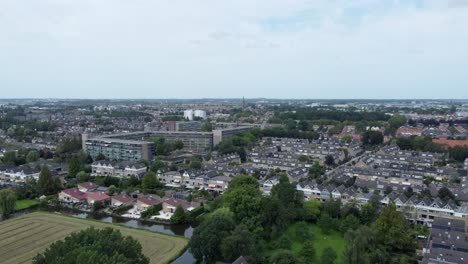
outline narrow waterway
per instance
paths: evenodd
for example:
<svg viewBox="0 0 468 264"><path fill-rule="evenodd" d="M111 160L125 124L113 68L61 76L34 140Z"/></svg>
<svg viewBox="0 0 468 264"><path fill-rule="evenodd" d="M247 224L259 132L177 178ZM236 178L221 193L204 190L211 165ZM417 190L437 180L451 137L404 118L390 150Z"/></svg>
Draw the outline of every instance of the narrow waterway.
<svg viewBox="0 0 468 264"><path fill-rule="evenodd" d="M183 237L189 238L191 237L195 226L185 224L183 225L173 225L156 223L145 221L131 219L127 219L119 217L115 217L98 215L87 213L75 213L69 215L80 218L89 218L106 222L111 223L115 223L131 227L145 229L153 231L167 234L185 236ZM196 260L191 253L187 249L182 255L171 263L174 264L185 264L196 263Z"/></svg>

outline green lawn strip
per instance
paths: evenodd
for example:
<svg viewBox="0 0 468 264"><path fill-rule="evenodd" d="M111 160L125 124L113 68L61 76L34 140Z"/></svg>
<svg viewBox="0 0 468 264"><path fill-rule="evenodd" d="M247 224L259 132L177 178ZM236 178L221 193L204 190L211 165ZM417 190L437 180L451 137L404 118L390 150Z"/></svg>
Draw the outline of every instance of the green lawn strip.
<svg viewBox="0 0 468 264"><path fill-rule="evenodd" d="M24 209L29 208L38 204L39 204L39 202L38 200L30 199L27 199L23 200L17 200L16 202L15 209L16 211Z"/></svg>
<svg viewBox="0 0 468 264"><path fill-rule="evenodd" d="M334 231L327 235L323 234L320 227L314 224L309 224L310 230L314 238L312 239L316 253L315 261L319 260L324 249L329 246L333 248L337 254L337 259L334 263L341 263L342 255L345 248L345 241L341 233ZM288 227L287 233L292 242L290 250L292 251L295 256L299 256L299 254L303 246L303 242L300 242L296 237L296 224L293 224ZM269 248L264 252L268 257L276 253L280 249L273 248ZM271 247L273 247L275 241L270 243Z"/></svg>

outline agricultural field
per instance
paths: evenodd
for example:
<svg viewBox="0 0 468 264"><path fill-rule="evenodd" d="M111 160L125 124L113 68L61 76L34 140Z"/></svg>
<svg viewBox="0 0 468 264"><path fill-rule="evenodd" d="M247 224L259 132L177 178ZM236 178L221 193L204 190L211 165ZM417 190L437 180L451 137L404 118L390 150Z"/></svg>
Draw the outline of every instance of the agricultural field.
<svg viewBox="0 0 468 264"><path fill-rule="evenodd" d="M75 218L61 215L42 212L35 212L20 217L0 222L0 263L30 263L33 257L42 252L51 244L55 241L62 239L72 232L81 230L91 226L98 228L111 227L120 230L123 235L129 235L138 240L141 244L143 249L143 253L150 258L150 263L167 263L173 259L184 250L188 243L187 239L180 237L172 236L139 229L130 228L122 226L95 221Z"/></svg>

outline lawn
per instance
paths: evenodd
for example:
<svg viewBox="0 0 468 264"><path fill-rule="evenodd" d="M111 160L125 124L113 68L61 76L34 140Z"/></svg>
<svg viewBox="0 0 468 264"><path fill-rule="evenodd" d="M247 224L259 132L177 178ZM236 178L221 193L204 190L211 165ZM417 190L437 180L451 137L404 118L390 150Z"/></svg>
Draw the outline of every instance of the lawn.
<svg viewBox="0 0 468 264"><path fill-rule="evenodd" d="M141 229L130 228L119 225L111 224L97 221L75 218L62 215L42 212L35 212L12 219L0 222L0 263L29 263L35 255L43 251L51 244L55 241L60 240L72 232L81 230L91 226L99 228L112 227L121 231L123 235L129 235L138 240L142 245L143 253L150 258L150 263L167 263L179 255L186 247L188 243L187 239L180 237L172 236Z"/></svg>
<svg viewBox="0 0 468 264"><path fill-rule="evenodd" d="M308 224L310 231L314 238L312 239L316 253L315 260L319 260L321 255L323 251L326 247L332 247L337 254L337 259L334 263L341 263L342 255L345 248L345 241L343 237L339 232L333 231L327 235L322 233L321 228L314 224ZM297 224L294 224L289 227L287 231L288 235L292 242L291 249L295 256L299 256L299 253L302 248L302 243L296 239L296 228ZM267 254L271 255L278 250L274 249L275 250L268 251Z"/></svg>
<svg viewBox="0 0 468 264"><path fill-rule="evenodd" d="M39 202L38 200L30 199L26 199L24 200L17 200L16 202L15 209L16 211L28 208L36 205L40 203Z"/></svg>

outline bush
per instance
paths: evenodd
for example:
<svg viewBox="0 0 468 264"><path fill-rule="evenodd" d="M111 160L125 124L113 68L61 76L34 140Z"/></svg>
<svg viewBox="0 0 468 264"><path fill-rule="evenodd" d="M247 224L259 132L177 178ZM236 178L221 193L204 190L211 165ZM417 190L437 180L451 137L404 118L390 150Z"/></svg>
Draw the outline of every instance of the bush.
<svg viewBox="0 0 468 264"><path fill-rule="evenodd" d="M133 208L133 205L128 205L126 206L121 206L115 209L114 209L112 213L117 215L121 215L125 213L129 210Z"/></svg>
<svg viewBox="0 0 468 264"><path fill-rule="evenodd" d="M145 211L141 213L141 218L146 219L154 215L159 215L159 211L163 210L162 209L162 203L161 203L151 206Z"/></svg>

